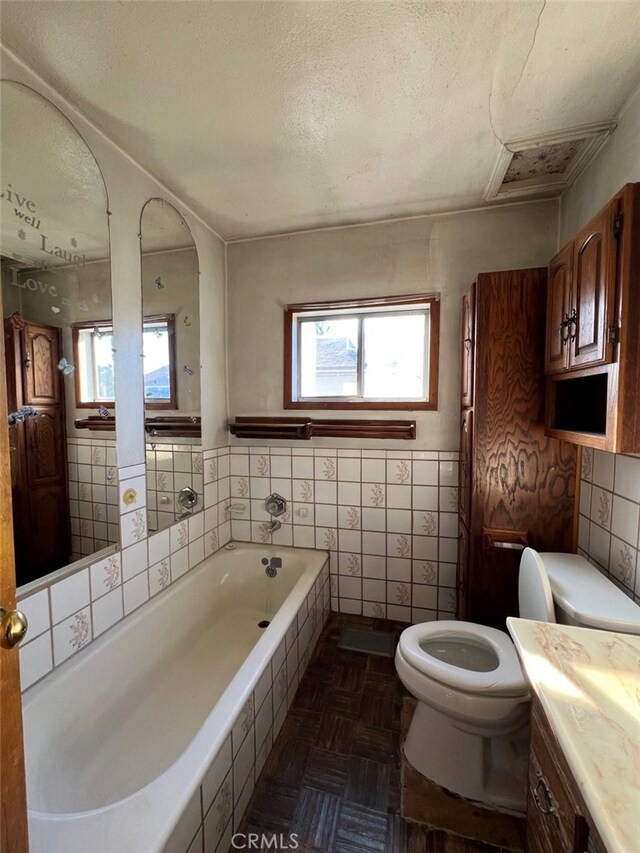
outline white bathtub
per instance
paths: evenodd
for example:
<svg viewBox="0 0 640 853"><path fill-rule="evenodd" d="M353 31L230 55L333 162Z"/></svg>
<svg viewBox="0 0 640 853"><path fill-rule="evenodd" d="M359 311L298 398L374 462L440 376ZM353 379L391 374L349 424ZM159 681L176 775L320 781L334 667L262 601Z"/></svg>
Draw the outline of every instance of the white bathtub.
<svg viewBox="0 0 640 853"><path fill-rule="evenodd" d="M185 853L195 831L221 836L239 824L261 765L258 756L266 751L279 727L329 610L327 553L318 551L232 543L201 564L23 695L31 853ZM275 578L267 578L261 557L282 556L283 565ZM214 817L206 815L225 773L232 796L223 790ZM270 620L268 628L257 627L261 620ZM270 722L268 741L261 739Z"/></svg>

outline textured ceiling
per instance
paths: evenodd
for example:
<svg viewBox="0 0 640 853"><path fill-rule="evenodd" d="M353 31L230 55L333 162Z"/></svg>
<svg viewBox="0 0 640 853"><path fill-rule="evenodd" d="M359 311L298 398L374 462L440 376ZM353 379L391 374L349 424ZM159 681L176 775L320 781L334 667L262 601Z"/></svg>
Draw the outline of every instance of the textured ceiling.
<svg viewBox="0 0 640 853"><path fill-rule="evenodd" d="M553 2L369 2L365 0L290 2L136 2L2 1L0 24L1 40L96 122L115 141L181 196L226 239L481 205L502 141L614 118L640 80L640 2Z"/></svg>

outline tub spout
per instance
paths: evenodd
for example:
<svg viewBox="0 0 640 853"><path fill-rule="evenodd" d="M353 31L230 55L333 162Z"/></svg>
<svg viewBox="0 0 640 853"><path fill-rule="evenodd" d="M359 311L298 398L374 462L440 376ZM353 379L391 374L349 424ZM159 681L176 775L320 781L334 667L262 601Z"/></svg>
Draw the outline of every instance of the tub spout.
<svg viewBox="0 0 640 853"><path fill-rule="evenodd" d="M273 519L269 524L269 533L273 533L277 531L282 528L282 523L278 520L277 519Z"/></svg>

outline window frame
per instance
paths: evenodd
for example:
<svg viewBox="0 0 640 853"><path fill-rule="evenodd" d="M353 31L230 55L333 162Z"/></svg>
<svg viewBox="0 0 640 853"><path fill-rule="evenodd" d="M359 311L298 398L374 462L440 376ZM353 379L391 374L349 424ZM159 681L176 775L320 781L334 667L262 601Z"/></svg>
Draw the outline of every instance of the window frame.
<svg viewBox="0 0 640 853"><path fill-rule="evenodd" d="M145 323L167 322L168 336L169 366L170 399L166 400L150 402L144 397L144 409L165 410L178 410L177 399L176 356L175 337L175 314L157 314L143 317L143 334ZM76 408L104 408L114 407L116 400L92 401L82 401L79 368L80 364L79 355L79 339L81 330L100 328L113 333L113 320L108 320L74 322L71 326L74 364L76 368L74 372L74 380Z"/></svg>
<svg viewBox="0 0 640 853"><path fill-rule="evenodd" d="M438 379L440 295L422 293L392 297L370 298L294 304L286 306L284 313L284 409L325 410L413 411L418 410L437 410L438 400ZM299 314L322 319L323 316L351 318L355 317L413 314L419 311L419 307L428 307L429 321L429 339L425 349L425 361L428 368L426 400L374 400L347 398L343 400L314 398L297 399L299 387L294 390L294 384L299 385L299 354L296 349L299 335L293 329L300 324ZM362 377L363 370L362 363L363 346L362 335L363 323L359 324L358 361L358 376Z"/></svg>

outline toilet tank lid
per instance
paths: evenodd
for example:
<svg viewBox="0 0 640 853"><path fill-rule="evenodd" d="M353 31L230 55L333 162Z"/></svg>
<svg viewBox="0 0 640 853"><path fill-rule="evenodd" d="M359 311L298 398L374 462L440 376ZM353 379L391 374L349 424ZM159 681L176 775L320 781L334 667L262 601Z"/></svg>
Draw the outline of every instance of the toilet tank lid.
<svg viewBox="0 0 640 853"><path fill-rule="evenodd" d="M584 626L625 633L640 634L640 608L613 583L609 580L595 567L580 555L572 554L545 552L540 554L546 569L555 602L574 620Z"/></svg>

